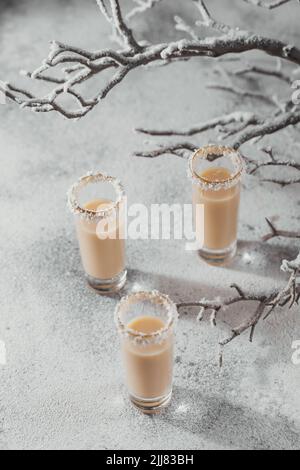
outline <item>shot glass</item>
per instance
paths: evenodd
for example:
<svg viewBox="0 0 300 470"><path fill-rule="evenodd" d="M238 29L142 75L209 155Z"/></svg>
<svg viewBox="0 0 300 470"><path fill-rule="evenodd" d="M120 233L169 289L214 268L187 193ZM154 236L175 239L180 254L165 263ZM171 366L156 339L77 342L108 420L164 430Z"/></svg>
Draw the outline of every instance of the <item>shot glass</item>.
<svg viewBox="0 0 300 470"><path fill-rule="evenodd" d="M233 258L236 252L237 246L238 220L241 190L241 180L245 170L244 162L241 156L237 151L230 147L210 145L197 150L189 161L189 175L192 181L193 191L194 223L197 239L204 242L199 251L200 256L210 264L219 265L225 264Z"/></svg>
<svg viewBox="0 0 300 470"><path fill-rule="evenodd" d="M125 218L126 198L124 189L120 181L113 177L100 173L90 173L81 178L73 185L68 194L68 205L74 215L82 262L85 272L88 284L100 293L105 294L113 293L122 289L126 281L127 273L125 265Z"/></svg>
<svg viewBox="0 0 300 470"><path fill-rule="evenodd" d="M156 291L135 293L123 298L116 309L115 320L121 340L122 353L127 385L130 399L135 406L144 413L151 414L158 412L168 405L172 397L174 350L174 332L177 319L177 310L176 306L169 297Z"/></svg>

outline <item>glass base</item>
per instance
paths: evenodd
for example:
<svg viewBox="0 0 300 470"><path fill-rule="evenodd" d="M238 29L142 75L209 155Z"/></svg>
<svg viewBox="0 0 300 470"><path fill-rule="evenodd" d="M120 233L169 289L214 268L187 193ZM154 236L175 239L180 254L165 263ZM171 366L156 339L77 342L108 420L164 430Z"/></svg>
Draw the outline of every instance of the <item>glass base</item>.
<svg viewBox="0 0 300 470"><path fill-rule="evenodd" d="M115 277L111 279L103 279L105 280L95 278L87 274L86 273L86 278L89 285L91 287L95 290L100 294L110 294L115 293L121 290L124 286L126 282L127 278L127 271L125 270Z"/></svg>
<svg viewBox="0 0 300 470"><path fill-rule="evenodd" d="M237 247L237 242L235 242L227 248L222 250L211 250L206 248L202 248L199 252L199 256L205 261L209 264L216 265L216 266L225 265L231 261L234 257L236 255Z"/></svg>
<svg viewBox="0 0 300 470"><path fill-rule="evenodd" d="M148 399L141 399L136 397L132 395L129 395L129 397L134 406L138 409L145 414L155 414L160 412L166 408L169 404L171 400L172 396L172 391L167 395L159 398L146 400Z"/></svg>

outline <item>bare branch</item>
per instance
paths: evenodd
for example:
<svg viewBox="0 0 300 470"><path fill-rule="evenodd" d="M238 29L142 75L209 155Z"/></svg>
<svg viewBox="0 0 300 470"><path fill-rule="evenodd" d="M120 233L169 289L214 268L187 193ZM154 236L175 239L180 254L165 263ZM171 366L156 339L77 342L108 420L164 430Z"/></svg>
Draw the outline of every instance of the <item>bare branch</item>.
<svg viewBox="0 0 300 470"><path fill-rule="evenodd" d="M286 83L290 84L294 81L293 80L290 76L284 73L281 69L277 67L275 68L271 68L262 66L246 64L245 66L241 68L231 72L227 72L230 73L236 76L245 76L251 74L256 74L274 77Z"/></svg>
<svg viewBox="0 0 300 470"><path fill-rule="evenodd" d="M266 103L274 105L274 104L278 105L278 103L274 102L274 98L262 93L250 91L251 90L245 90L235 85L212 84L208 84L206 88L211 89L220 90L226 92L231 93L241 98L248 98L257 99L257 100L266 102Z"/></svg>
<svg viewBox="0 0 300 470"><path fill-rule="evenodd" d="M156 136L193 136L199 134L208 130L213 129L219 126L227 126L233 123L239 123L248 125L253 124L257 124L261 122L253 113L245 112L233 112L233 113L217 117L206 122L199 124L187 129L175 130L170 129L164 130L158 130L141 128L137 128L136 131L147 135Z"/></svg>
<svg viewBox="0 0 300 470"><path fill-rule="evenodd" d="M39 80L51 83L60 84L64 84L65 82L66 81L62 78L58 78L45 75L40 75L35 78L38 80ZM27 71L21 71L21 75L28 78L32 78L32 73Z"/></svg>
<svg viewBox="0 0 300 470"><path fill-rule="evenodd" d="M194 307L201 308L201 320L206 312L211 312L211 322L215 325L217 320L217 316L220 312L237 303L244 302L258 302L258 306L253 314L247 320L231 330L231 334L226 338L219 342L220 354L219 358L221 367L223 363L223 353L224 347L230 343L236 338L250 329L250 341L252 342L255 329L261 319L269 317L276 307L283 307L289 303L289 309L298 302L300 297L300 282L299 278L300 270L300 252L296 259L292 261L283 260L281 270L290 274L288 282L283 288L274 290L266 293L254 293L245 291L235 284L231 286L237 291L237 295L223 300L209 300L203 299L199 301L181 303L177 304L178 309ZM267 309L269 309L265 317L263 317Z"/></svg>
<svg viewBox="0 0 300 470"><path fill-rule="evenodd" d="M249 168L252 167L252 168L248 170L249 174L255 174L261 169L267 167L277 167L290 168L300 173L300 164L293 160L283 160L277 159L274 155L273 150L270 146L269 147L259 149L264 152L269 158L265 161L252 160L248 158ZM284 179L279 180L274 178L270 178L268 179L263 179L264 182L270 182L284 186L300 182L300 178L296 178Z"/></svg>
<svg viewBox="0 0 300 470"><path fill-rule="evenodd" d="M162 1L163 0L134 0L137 5L137 6L132 9L127 15L126 17L128 20L137 15L143 13L152 8Z"/></svg>
<svg viewBox="0 0 300 470"><path fill-rule="evenodd" d="M108 10L106 6L105 0L96 0L96 2L99 7L101 12L108 22L112 22L112 16L110 15Z"/></svg>
<svg viewBox="0 0 300 470"><path fill-rule="evenodd" d="M270 232L263 236L262 239L265 242L277 237L289 238L294 239L300 239L300 232L283 230L277 229L273 223L267 218L266 217L266 221L270 229Z"/></svg>
<svg viewBox="0 0 300 470"><path fill-rule="evenodd" d="M134 37L132 30L127 26L123 18L120 6L119 0L110 0L111 7L112 11L112 17L117 28L120 34L123 38L126 45L131 49L136 52L142 51L138 43Z"/></svg>
<svg viewBox="0 0 300 470"><path fill-rule="evenodd" d="M295 184L299 184L300 182L300 178L288 179L276 179L270 178L268 179L263 179L262 181L264 182L277 184L282 187L283 187Z"/></svg>
<svg viewBox="0 0 300 470"><path fill-rule="evenodd" d="M0 92L1 92L7 97L16 103L20 105L21 105L23 101L21 97L18 95L24 96L29 100L33 98L33 95L25 90L22 89L14 86L8 83L2 83L0 80Z"/></svg>
<svg viewBox="0 0 300 470"><path fill-rule="evenodd" d="M133 33L124 20L121 10L119 0L110 0L110 8L106 5L105 0L96 0L99 8L116 33L118 41L122 44L122 50L101 50L92 52L54 41L47 58L40 67L30 74L26 73L31 78L57 84L58 87L50 91L48 95L28 100L30 93L25 90L17 92L2 86L1 90L11 100L37 112L44 112L57 111L67 118L72 119L83 117L95 107L98 102L102 99L134 69L145 66L165 64L180 60L188 60L193 57L211 57L215 58L224 57L230 54L240 54L247 51L258 50L270 55L295 63L300 67L300 49L287 43L230 27L213 19L203 1L199 0L194 1L202 17L200 24L214 29L222 34L215 37L199 38L185 25L186 32L190 31L191 39L185 39L169 43L164 43L153 45L140 45L135 38ZM74 88L109 69L117 69L102 90L92 99L86 99ZM80 108L72 111L61 106L58 102L58 98L64 94L79 98ZM63 76L56 76L47 74L50 68L54 69L62 64L66 65ZM253 137L261 137L261 130L253 128L249 137L247 133L241 140L247 141ZM262 128L262 132L269 133L268 129ZM141 6L141 0L135 1ZM286 125L278 123L280 128ZM89 103L88 107L81 104ZM299 122L296 117L293 122ZM236 130L242 130L243 126Z"/></svg>
<svg viewBox="0 0 300 470"><path fill-rule="evenodd" d="M194 28L185 22L181 17L177 16L176 15L174 19L175 21L175 28L176 30L186 32L192 39L197 40L199 39L199 37Z"/></svg>
<svg viewBox="0 0 300 470"><path fill-rule="evenodd" d="M269 118L260 118L253 113L245 112L235 112L225 116L221 116L200 124L184 129L166 129L162 130L154 129L136 128L137 132L153 136L184 136L189 137L213 129L217 129L220 134L222 134L222 139L227 139L237 134L239 135L233 140L231 138L228 143L232 146L237 149L247 142L260 139L267 135L272 134L289 126L294 126L300 123L300 110L294 107L291 111L283 112L279 112ZM254 174L260 169L266 167L281 167L290 168L300 172L300 164L292 160L281 160L274 157L272 149L264 148L262 150L269 156L269 160L261 162L252 160L247 158L249 165L249 173ZM159 156L167 153L171 153L177 156L173 145L161 145L158 150L143 152L137 152L137 156ZM284 186L292 184L300 183L300 178L293 178L289 179L264 179L265 182L272 182ZM193 151L200 146L193 143L190 147L185 143L180 143L179 145L190 151Z"/></svg>
<svg viewBox="0 0 300 470"><path fill-rule="evenodd" d="M216 30L222 33L228 34L234 30L229 26L219 22L215 21L211 15L210 14L203 0L193 0L196 4L197 8L198 8L203 19L203 21L198 21L196 24L199 26L205 26Z"/></svg>
<svg viewBox="0 0 300 470"><path fill-rule="evenodd" d="M300 123L300 111L290 111L280 115L276 117L273 116L263 122L263 124L260 124L247 131L239 136L236 141L233 142L233 147L237 149L247 142L257 137L261 137L273 134L278 131L290 126L294 126Z"/></svg>
<svg viewBox="0 0 300 470"><path fill-rule="evenodd" d="M245 3L248 3L253 5L256 6L270 10L275 9L292 1L290 0L275 0L272 2L261 0L244 0Z"/></svg>
<svg viewBox="0 0 300 470"><path fill-rule="evenodd" d="M298 256L294 261L283 260L281 267L282 271L290 273L290 277L287 285L279 291L275 298L269 303L271 307L264 319L268 318L277 306L285 305L289 302L289 308L291 308L297 301L299 293L299 281L298 276L300 272L300 252Z"/></svg>
<svg viewBox="0 0 300 470"><path fill-rule="evenodd" d="M185 143L178 143L178 144L162 146L157 149L149 151L139 152L135 152L134 156L138 157L149 158L156 158L163 155L170 154L183 158L185 158L187 152L193 152L199 147L197 146L187 142L183 142Z"/></svg>
<svg viewBox="0 0 300 470"><path fill-rule="evenodd" d="M222 349L234 339L241 335L246 331L250 329L250 342L254 341L253 340L254 331L259 321L262 317L266 307L266 302L265 300L260 302L253 316L248 319L250 320L248 320L232 330L232 334L228 337L221 341L219 345Z"/></svg>
<svg viewBox="0 0 300 470"><path fill-rule="evenodd" d="M260 168L272 166L280 166L292 168L297 170L300 171L300 163L298 163L293 160L282 160L275 158L273 148L271 147L264 147L260 150L269 156L269 160L263 162L259 162L252 160L251 162L254 166L254 168L248 173L252 174L256 173Z"/></svg>
<svg viewBox="0 0 300 470"><path fill-rule="evenodd" d="M123 19L120 7L119 0L109 0L110 6L110 12L106 5L106 0L96 0L98 6L101 12L107 21L111 24L113 33L112 38L114 41L121 45L124 45L137 52L141 49L134 37L131 29L127 27L127 26Z"/></svg>
<svg viewBox="0 0 300 470"><path fill-rule="evenodd" d="M257 117L255 114L244 112L235 112L225 116L221 116L187 129L179 130L172 129L158 130L153 129L137 128L137 132L153 136L193 136L214 128L218 128L219 132L223 133L225 139L234 135L239 134L234 140L228 143L233 147L237 149L247 142L257 138L261 138L267 135L272 134L289 126L294 126L300 123L300 111L296 111L292 110L266 119ZM280 167L289 167L299 171L300 165L292 160L282 160L271 158L266 162L258 162L248 159L249 164L253 167L248 173L253 174L261 168L269 166ZM137 156L152 156L152 154L157 157L166 153L173 153L174 146L170 145L165 146L161 145L159 149L145 153L141 152L137 152ZM283 186L298 183L299 179L280 180L270 179L272 180L264 179L265 182L271 182L279 184ZM189 146L185 143L181 144L187 150L193 151L200 146L194 145ZM233 124L238 125L230 128L226 127ZM263 149L266 154L268 149Z"/></svg>

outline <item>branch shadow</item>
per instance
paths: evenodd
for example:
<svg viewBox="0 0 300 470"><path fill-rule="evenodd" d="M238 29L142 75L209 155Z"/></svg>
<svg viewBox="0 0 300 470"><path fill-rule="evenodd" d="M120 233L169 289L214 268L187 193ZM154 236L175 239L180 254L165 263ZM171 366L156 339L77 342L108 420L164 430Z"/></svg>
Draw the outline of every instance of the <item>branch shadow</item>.
<svg viewBox="0 0 300 470"><path fill-rule="evenodd" d="M236 295L236 291L228 286L225 288L219 288L199 282L154 273L150 273L138 270L129 270L127 284L124 290L118 294L121 297L132 292L155 290L168 294L175 303L188 302L194 302L204 298L208 299L225 298ZM246 303L238 303L227 309L221 312L218 318L218 329L224 328L229 333L231 329L237 326L249 317L253 313L257 303L248 302ZM196 323L196 319L199 312L199 307L189 307L180 309L180 317L185 319L185 321ZM209 312L203 317L203 323L209 322ZM212 328L212 332L217 330Z"/></svg>
<svg viewBox="0 0 300 470"><path fill-rule="evenodd" d="M177 303L186 302L194 302L203 298L210 299L214 299L218 298L225 299L236 295L236 291L228 286L224 288L220 288L200 282L193 281L175 277L135 270L129 270L128 275L128 281L125 290L119 296L142 290L158 290L169 295L172 300ZM239 302L220 312L218 316L217 327L212 329L212 337L214 337L216 331L226 337L232 329L238 326L254 314L257 304L255 301L251 302ZM279 335L286 334L283 330L276 326L278 322L278 318L282 319L290 315L289 311L284 312L280 309L265 321L261 321L259 326L260 331L263 329L263 336L271 338L275 333ZM196 328L200 327L196 319L199 312L199 307L189 307L180 309L180 317L185 319L188 322L195 322ZM204 316L203 323L209 323L210 315L209 310ZM243 341L248 341L248 336L246 332L242 335ZM262 328L266 325L272 324L275 328ZM269 350L269 354L273 355L273 347ZM277 350L275 357L277 362L279 351ZM286 356L281 359L285 360Z"/></svg>
<svg viewBox="0 0 300 470"><path fill-rule="evenodd" d="M272 418L268 416L244 406L234 404L218 396L209 396L203 395L197 390L181 387L174 387L174 399L168 410L158 418L163 422L213 442L216 447L224 445L243 450L294 450L300 447L300 433L295 429L293 424L285 417Z"/></svg>
<svg viewBox="0 0 300 470"><path fill-rule="evenodd" d="M191 301L199 300L203 297L210 298L214 298L219 295L230 295L230 289L217 289L200 281L199 282L157 273L148 272L137 269L128 269L128 279L127 284L124 290L125 294L142 290L158 290L169 295L174 302Z"/></svg>
<svg viewBox="0 0 300 470"><path fill-rule="evenodd" d="M295 243L288 245L267 243L262 241L254 241L240 240L238 243L238 249L237 254L230 264L220 269L223 269L244 272L255 274L257 275L274 279L282 279L282 273L280 269L281 263L283 259L293 259L299 254L299 248Z"/></svg>

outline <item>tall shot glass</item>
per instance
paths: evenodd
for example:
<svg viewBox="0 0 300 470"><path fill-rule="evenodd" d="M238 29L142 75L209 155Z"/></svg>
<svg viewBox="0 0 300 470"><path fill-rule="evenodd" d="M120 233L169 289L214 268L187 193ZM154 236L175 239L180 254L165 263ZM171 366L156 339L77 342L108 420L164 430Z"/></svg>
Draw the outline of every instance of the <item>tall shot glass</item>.
<svg viewBox="0 0 300 470"><path fill-rule="evenodd" d="M116 309L115 320L119 334L120 334L123 360L130 399L135 406L143 412L148 414L155 413L166 407L170 401L172 396L174 349L174 332L177 319L177 310L176 306L169 297L156 291L135 293L123 298Z"/></svg>
<svg viewBox="0 0 300 470"><path fill-rule="evenodd" d="M219 265L225 264L234 257L237 247L238 220L241 190L241 181L245 168L243 159L237 151L230 147L210 145L197 150L189 162L189 175L192 181L193 190L194 224L198 240L205 240L199 251L200 256L210 264Z"/></svg>
<svg viewBox="0 0 300 470"><path fill-rule="evenodd" d="M120 181L113 177L102 173L90 173L81 178L73 185L68 194L68 205L74 215L82 262L89 285L100 293L107 294L118 291L125 285L127 274L125 263L125 222L126 200L124 189Z"/></svg>

